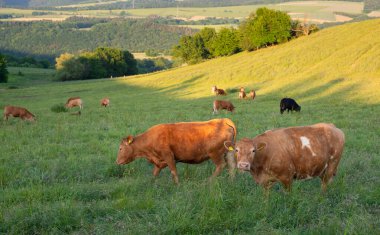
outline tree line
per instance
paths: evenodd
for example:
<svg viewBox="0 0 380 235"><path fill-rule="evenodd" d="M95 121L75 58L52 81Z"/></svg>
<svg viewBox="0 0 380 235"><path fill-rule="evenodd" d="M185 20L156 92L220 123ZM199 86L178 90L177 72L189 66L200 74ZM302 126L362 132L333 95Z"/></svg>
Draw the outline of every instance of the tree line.
<svg viewBox="0 0 380 235"><path fill-rule="evenodd" d="M19 56L32 55L41 58L48 58L52 60L57 56L63 53L75 53L81 50L91 51L100 46L114 47L135 52L142 52L149 49L169 53L172 46L176 44L182 35L189 35L197 31L192 29L159 24L150 19L86 19L76 17L63 22L0 22L0 52Z"/></svg>
<svg viewBox="0 0 380 235"><path fill-rule="evenodd" d="M205 28L192 36L184 36L180 39L178 44L173 49L173 56L178 59L190 64L198 63L203 60L221 56L228 56L244 50L249 51L256 50L260 48L286 42L293 37L298 37L302 35L307 35L318 30L317 25L307 25L298 21L291 21L290 16L283 12L264 8L259 8L244 21L239 25L238 29L230 28L223 28L218 32L212 28Z"/></svg>
<svg viewBox="0 0 380 235"><path fill-rule="evenodd" d="M8 81L8 77L7 62L5 56L4 57L1 53L0 56L0 83L6 83Z"/></svg>
<svg viewBox="0 0 380 235"><path fill-rule="evenodd" d="M76 54L64 53L57 57L55 66L56 70L56 78L61 81L94 79L125 76L148 73L170 68L172 67L173 63L165 58L159 58L136 60L130 52L116 48L100 47L92 51L87 51Z"/></svg>
<svg viewBox="0 0 380 235"><path fill-rule="evenodd" d="M92 51L83 52L77 55L66 53L60 55L56 60L56 78L62 81L94 79L108 77L113 77L133 75L138 73L137 63L132 54L127 51L114 48L100 47Z"/></svg>

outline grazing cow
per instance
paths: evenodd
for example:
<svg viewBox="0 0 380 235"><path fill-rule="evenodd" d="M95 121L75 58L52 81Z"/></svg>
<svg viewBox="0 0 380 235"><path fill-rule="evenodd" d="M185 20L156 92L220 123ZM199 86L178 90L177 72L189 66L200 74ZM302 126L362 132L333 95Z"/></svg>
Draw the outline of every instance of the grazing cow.
<svg viewBox="0 0 380 235"><path fill-rule="evenodd" d="M245 138L237 142L234 148L236 152L238 170L250 171L254 180L268 190L277 181L281 182L287 190L291 189L293 179L310 179L314 177L320 177L322 181L322 190L326 191L327 185L335 175L342 154L345 141L345 137L343 132L332 124L321 123L310 126L294 127L277 129L266 132L251 139ZM231 148L227 143L226 148Z"/></svg>
<svg viewBox="0 0 380 235"><path fill-rule="evenodd" d="M80 97L72 97L68 99L65 105L66 108L70 108L78 106L81 110L83 107L83 103Z"/></svg>
<svg viewBox="0 0 380 235"><path fill-rule="evenodd" d="M280 112L282 115L284 111L287 110L287 112L291 111L295 111L300 112L301 110L301 106L298 105L294 99L290 98L283 98L280 103Z"/></svg>
<svg viewBox="0 0 380 235"><path fill-rule="evenodd" d="M222 89L218 89L217 86L213 86L212 89L212 93L214 93L216 95L227 95L227 93Z"/></svg>
<svg viewBox="0 0 380 235"><path fill-rule="evenodd" d="M251 90L248 96L250 99L254 100L256 96L256 94L254 90Z"/></svg>
<svg viewBox="0 0 380 235"><path fill-rule="evenodd" d="M134 137L130 136L124 138L121 142L117 158L117 164L127 164L139 157L143 157L155 165L152 175L157 176L161 170L167 166L169 167L175 183L178 183L178 179L176 167L176 162L180 162L193 164L197 164L210 159L215 163L216 169L212 175L212 178L220 174L225 166L225 155L230 169L231 177L235 166L234 156L226 156L227 154L231 155L232 151L227 151L224 146L224 142L234 142L236 137L236 128L233 122L229 119L214 119L206 122L186 122L167 124L160 124L152 127L145 132Z"/></svg>
<svg viewBox="0 0 380 235"><path fill-rule="evenodd" d="M110 102L109 98L103 98L100 103L101 105L102 106L107 107L110 103Z"/></svg>
<svg viewBox="0 0 380 235"><path fill-rule="evenodd" d="M235 108L231 102L230 101L216 100L213 103L213 114L217 114L218 112L218 110L220 110L224 109L228 111L233 112Z"/></svg>
<svg viewBox="0 0 380 235"><path fill-rule="evenodd" d="M239 95L239 99L245 99L246 97L246 95L244 87L241 87L240 90Z"/></svg>
<svg viewBox="0 0 380 235"><path fill-rule="evenodd" d="M26 109L22 107L10 106L5 106L4 108L4 112L3 117L6 122L10 116L16 117L20 117L22 120L35 121L35 115L30 112Z"/></svg>

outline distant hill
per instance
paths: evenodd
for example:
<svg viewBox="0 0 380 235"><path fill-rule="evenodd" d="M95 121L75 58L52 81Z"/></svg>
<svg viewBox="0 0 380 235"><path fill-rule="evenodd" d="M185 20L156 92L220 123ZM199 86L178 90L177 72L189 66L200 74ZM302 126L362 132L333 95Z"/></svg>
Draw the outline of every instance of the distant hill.
<svg viewBox="0 0 380 235"><path fill-rule="evenodd" d="M65 52L74 53L83 50L92 50L101 46L121 48L133 52L143 52L149 50L164 52L170 50L178 41L182 35L191 34L195 30L185 28L158 24L146 19L137 20L135 19L120 19L110 20L79 18L73 18L67 21L56 23L58 22L0 22L0 39L0 51L12 55L33 55L38 57L53 58Z"/></svg>

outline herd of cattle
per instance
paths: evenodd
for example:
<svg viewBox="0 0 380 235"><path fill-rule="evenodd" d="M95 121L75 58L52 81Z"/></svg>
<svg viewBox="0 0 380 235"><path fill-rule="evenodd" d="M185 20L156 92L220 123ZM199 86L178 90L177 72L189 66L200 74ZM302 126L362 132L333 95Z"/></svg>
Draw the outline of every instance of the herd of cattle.
<svg viewBox="0 0 380 235"><path fill-rule="evenodd" d="M154 165L153 175L157 176L163 168L169 167L174 182L178 184L179 180L176 167L176 162L195 164L211 159L216 166L211 178L218 176L227 164L230 175L234 176L236 168L242 171L250 172L255 182L268 190L274 183L279 182L289 191L294 179L310 179L316 177L321 177L323 191L326 191L327 185L335 175L343 150L345 139L344 133L332 124L322 123L308 126L281 128L267 131L253 138L244 138L237 141L237 128L230 119L224 118L201 122L184 122L155 125L143 133L136 136L130 135L122 140L119 148L116 164L127 164L138 158L145 158ZM19 117L24 120L35 120L35 116L25 108L13 106L4 106L4 120L8 120L8 116ZM301 107L291 98L283 98L280 103L280 109L281 115L285 110L292 111L300 111ZM213 104L213 114L222 108L232 112L235 108L230 101L215 100ZM71 97L65 104L66 108L78 107L83 109L83 103L80 97ZM213 86L211 91L217 95L226 95L225 90ZM100 105L105 107L109 106L110 101L107 97L101 100ZM239 91L239 99L248 98L243 87ZM253 89L248 96L252 101L256 95Z"/></svg>

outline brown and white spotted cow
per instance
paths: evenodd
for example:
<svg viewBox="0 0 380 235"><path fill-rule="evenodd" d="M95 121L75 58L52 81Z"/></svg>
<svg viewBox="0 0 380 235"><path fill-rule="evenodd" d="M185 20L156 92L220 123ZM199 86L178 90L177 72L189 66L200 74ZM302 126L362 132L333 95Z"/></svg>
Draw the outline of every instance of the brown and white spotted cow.
<svg viewBox="0 0 380 235"><path fill-rule="evenodd" d="M281 182L286 189L290 190L293 179L310 179L316 177L320 177L322 181L322 188L325 192L328 184L336 173L339 162L342 154L345 141L345 137L343 132L332 124L320 123L314 125L308 126L284 128L268 131L251 139L245 138L237 142L235 146L229 146L235 150L237 159L237 167L242 170L250 172L256 182L268 189L277 181Z"/></svg>
<svg viewBox="0 0 380 235"><path fill-rule="evenodd" d="M180 162L192 164L199 164L211 158L216 167L212 177L218 176L225 166L227 161L230 171L232 177L236 163L232 154L224 148L224 142L235 142L236 136L236 128L233 122L229 119L224 119L215 119L204 122L185 122L165 124L160 124L152 127L145 132L134 137L129 135L121 141L117 158L117 164L127 164L140 157L145 158L155 165L152 175L157 176L161 170L167 166L169 167L175 183L178 183L178 179L176 167L176 162Z"/></svg>
<svg viewBox="0 0 380 235"><path fill-rule="evenodd" d="M212 93L214 93L216 95L227 95L227 93L222 89L218 89L217 86L213 86L212 89Z"/></svg>
<svg viewBox="0 0 380 235"><path fill-rule="evenodd" d="M246 97L246 95L244 87L241 87L239 93L239 99L245 99Z"/></svg>

